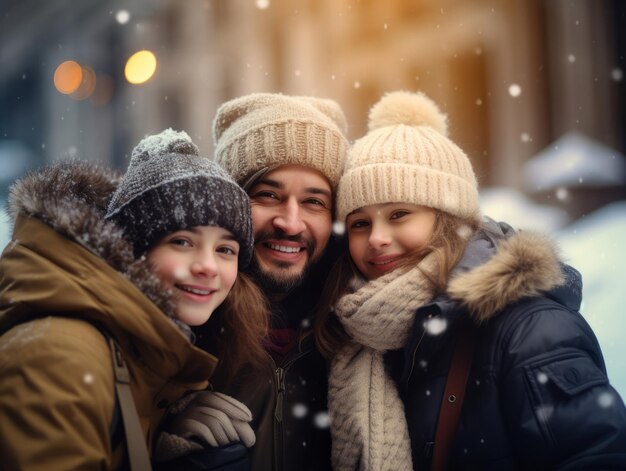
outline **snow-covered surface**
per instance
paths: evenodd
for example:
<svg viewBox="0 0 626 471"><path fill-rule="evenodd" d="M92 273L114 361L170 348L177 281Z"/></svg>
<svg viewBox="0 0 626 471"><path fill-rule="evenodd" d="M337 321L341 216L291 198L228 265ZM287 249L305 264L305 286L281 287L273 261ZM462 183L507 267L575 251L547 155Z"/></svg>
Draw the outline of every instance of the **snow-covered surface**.
<svg viewBox="0 0 626 471"><path fill-rule="evenodd" d="M536 155L523 166L522 172L525 188L532 193L554 190L559 188L578 187L584 186L589 187L617 186L626 184L626 159L619 152L591 139L576 133L567 133Z"/></svg>
<svg viewBox="0 0 626 471"><path fill-rule="evenodd" d="M0 200L0 252L2 251L10 239L10 227L8 215L6 214L5 207L6 202Z"/></svg>
<svg viewBox="0 0 626 471"><path fill-rule="evenodd" d="M626 400L626 368L623 363L626 352L626 277L624 273L626 269L626 201L621 201L606 206L558 232L557 236L567 262L579 270L583 276L583 303L581 312L594 330L603 350L610 380Z"/></svg>
<svg viewBox="0 0 626 471"><path fill-rule="evenodd" d="M518 229L530 229L548 231L553 231L565 226L570 222L570 218L563 209L550 206L538 205L521 193L515 190L506 188L484 188L480 194L480 202L483 213L497 221L504 221Z"/></svg>

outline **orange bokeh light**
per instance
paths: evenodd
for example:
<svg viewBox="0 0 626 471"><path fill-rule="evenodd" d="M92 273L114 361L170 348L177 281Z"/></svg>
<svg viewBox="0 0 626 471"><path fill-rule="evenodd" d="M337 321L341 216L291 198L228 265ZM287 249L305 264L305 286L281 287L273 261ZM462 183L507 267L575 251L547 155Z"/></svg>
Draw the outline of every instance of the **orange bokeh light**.
<svg viewBox="0 0 626 471"><path fill-rule="evenodd" d="M83 72L81 66L77 62L69 60L60 64L55 71L54 76L54 83L57 90L61 93L66 94L70 94L76 91L82 83L83 77Z"/></svg>

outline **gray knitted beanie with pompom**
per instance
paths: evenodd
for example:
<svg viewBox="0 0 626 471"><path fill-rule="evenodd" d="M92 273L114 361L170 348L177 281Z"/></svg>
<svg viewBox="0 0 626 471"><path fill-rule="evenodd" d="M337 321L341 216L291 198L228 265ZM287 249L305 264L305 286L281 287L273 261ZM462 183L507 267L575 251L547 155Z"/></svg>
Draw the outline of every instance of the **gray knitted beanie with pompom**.
<svg viewBox="0 0 626 471"><path fill-rule="evenodd" d="M219 165L200 155L197 147L186 133L167 129L160 133L146 137L133 150L129 166L119 186L111 198L105 218L115 221L124 231L126 236L132 243L137 257L142 255L163 237L169 233L197 226L217 226L228 230L234 235L240 246L239 259L240 268L247 265L252 256L253 242L249 197Z"/></svg>

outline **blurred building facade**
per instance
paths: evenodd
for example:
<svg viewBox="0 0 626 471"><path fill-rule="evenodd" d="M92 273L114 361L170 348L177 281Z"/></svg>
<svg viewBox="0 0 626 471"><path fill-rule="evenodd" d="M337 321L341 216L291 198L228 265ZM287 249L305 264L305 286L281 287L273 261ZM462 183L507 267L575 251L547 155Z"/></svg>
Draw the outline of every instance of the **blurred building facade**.
<svg viewBox="0 0 626 471"><path fill-rule="evenodd" d="M35 166L70 156L125 168L131 148L142 136L169 127L186 130L206 154L212 152L211 123L219 103L243 94L263 91L332 97L347 111L351 140L366 132L367 111L385 92L396 90L421 90L435 99L450 116L450 136L472 157L481 185L520 187L520 169L525 161L567 132L576 131L624 153L626 145L624 80L626 7L618 0L193 0L74 1L3 0L0 23L0 164L11 156L11 146L19 145ZM96 74L96 85L91 96L75 98L58 93L52 80L56 66L69 59L88 65ZM153 50L159 62L155 76L144 85L131 85L123 78L125 59L139 49ZM119 11L128 12L128 22L120 21ZM9 174L0 183L6 187Z"/></svg>

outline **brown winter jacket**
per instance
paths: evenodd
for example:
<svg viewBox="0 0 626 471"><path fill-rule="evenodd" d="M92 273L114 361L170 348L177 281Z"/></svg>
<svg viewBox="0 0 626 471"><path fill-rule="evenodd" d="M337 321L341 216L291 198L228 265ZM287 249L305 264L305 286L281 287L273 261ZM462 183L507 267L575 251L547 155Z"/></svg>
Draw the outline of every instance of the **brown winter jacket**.
<svg viewBox="0 0 626 471"><path fill-rule="evenodd" d="M101 324L121 345L131 376L131 387L143 430L149 443L166 406L188 390L204 388L216 364L215 358L193 346L177 325L163 313L170 309L170 301L146 266L145 260L133 260L131 246L121 238L121 232L111 223L105 223L102 218L108 200L118 181L118 176L86 164L62 164L29 175L11 188L10 211L15 220L13 238L0 257L0 456L3 470L27 469L32 470L116 469L123 465L123 445L112 451L110 432L115 400L111 355L105 339L92 323Z"/></svg>

